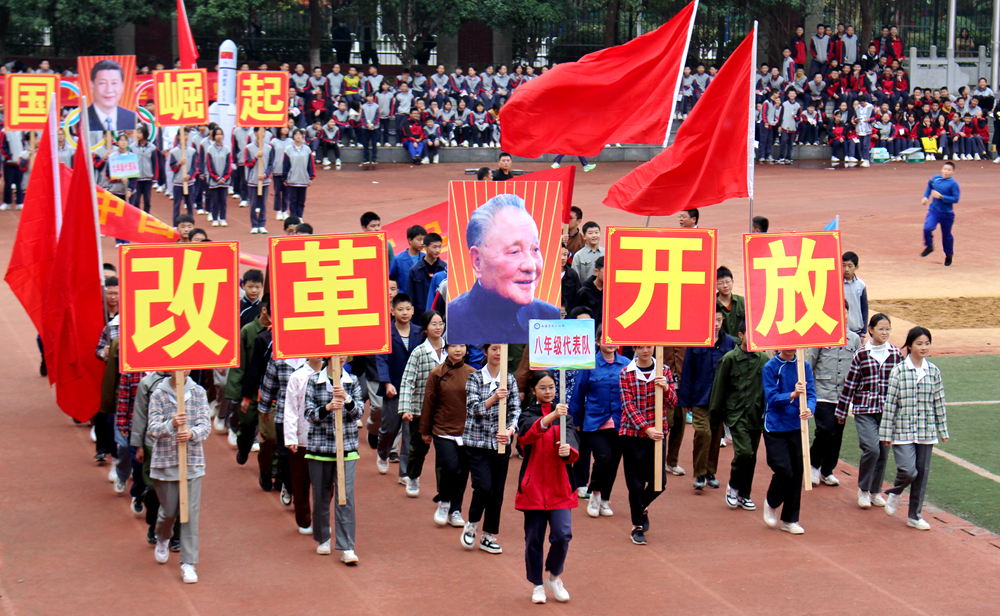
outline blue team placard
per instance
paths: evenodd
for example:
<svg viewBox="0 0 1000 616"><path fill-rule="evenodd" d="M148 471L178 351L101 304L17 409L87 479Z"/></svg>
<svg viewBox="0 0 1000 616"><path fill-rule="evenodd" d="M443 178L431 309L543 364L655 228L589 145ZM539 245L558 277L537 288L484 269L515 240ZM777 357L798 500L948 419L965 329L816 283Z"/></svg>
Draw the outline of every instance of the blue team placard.
<svg viewBox="0 0 1000 616"><path fill-rule="evenodd" d="M529 320L529 351L530 369L535 370L568 369L595 369L595 321L590 319L538 320Z"/></svg>

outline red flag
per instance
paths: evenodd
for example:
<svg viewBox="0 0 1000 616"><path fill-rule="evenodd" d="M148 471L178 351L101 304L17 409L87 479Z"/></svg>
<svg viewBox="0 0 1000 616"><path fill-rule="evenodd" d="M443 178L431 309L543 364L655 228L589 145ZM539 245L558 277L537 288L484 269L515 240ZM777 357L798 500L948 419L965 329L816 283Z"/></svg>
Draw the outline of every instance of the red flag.
<svg viewBox="0 0 1000 616"><path fill-rule="evenodd" d="M105 323L101 262L95 217L94 190L89 147L77 148L72 178L69 184L63 224L56 249L42 317L42 333L48 370L55 373L57 403L65 413L80 421L87 421L98 411L101 399L101 386L106 364L94 355Z"/></svg>
<svg viewBox="0 0 1000 616"><path fill-rule="evenodd" d="M42 315L44 300L56 247L57 225L62 215L60 177L52 172L58 165L56 139L58 129L56 112L58 105L50 104L49 126L44 133L34 160L12 253L4 279L24 308L38 332L42 332Z"/></svg>
<svg viewBox="0 0 1000 616"><path fill-rule="evenodd" d="M555 169L545 169L516 177L514 181L557 181L561 182L563 187L562 196L562 209L561 222L564 224L569 224L575 183L576 165L569 165Z"/></svg>
<svg viewBox="0 0 1000 616"><path fill-rule="evenodd" d="M184 0L177 0L177 22L178 44L179 57L182 69L186 69L197 68L197 60L199 56L189 24L184 3Z"/></svg>
<svg viewBox="0 0 1000 616"><path fill-rule="evenodd" d="M670 21L658 29L622 45L587 54L577 62L560 64L537 78L519 86L501 112L504 150L521 157L536 158L546 153L596 157L608 143L664 144L674 112L677 92L697 10L698 0L694 0Z"/></svg>
<svg viewBox="0 0 1000 616"><path fill-rule="evenodd" d="M613 185L604 201L605 205L641 215L662 216L688 209L717 204L727 199L753 196L753 172L754 66L756 62L756 27L727 60L679 129L672 145L650 161L638 167Z"/></svg>

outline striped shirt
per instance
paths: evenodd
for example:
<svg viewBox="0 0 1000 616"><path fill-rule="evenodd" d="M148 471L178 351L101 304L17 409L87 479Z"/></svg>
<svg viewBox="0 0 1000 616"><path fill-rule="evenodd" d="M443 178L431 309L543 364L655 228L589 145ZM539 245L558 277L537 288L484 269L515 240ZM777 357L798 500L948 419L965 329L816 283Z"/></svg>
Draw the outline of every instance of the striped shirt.
<svg viewBox="0 0 1000 616"><path fill-rule="evenodd" d="M327 368L309 377L305 392L304 415L310 425L307 448L312 456L335 456L337 451L336 442L335 417L331 411L327 411L326 406L333 400L333 386ZM346 371L341 372L341 383L347 394L343 410L343 439L345 458L358 449L358 430L356 421L363 413L362 393L359 381Z"/></svg>
<svg viewBox="0 0 1000 616"><path fill-rule="evenodd" d="M496 436L499 430L499 402L487 408L484 403L499 387L499 375L494 380L488 372L488 365L473 373L467 379L466 388L467 412L463 437L464 446L497 450ZM515 377L512 373L507 372L507 398L506 421L508 429L516 429L521 410L519 393Z"/></svg>
<svg viewBox="0 0 1000 616"><path fill-rule="evenodd" d="M944 439L949 439L945 398L941 373L938 367L925 359L920 369L916 368L909 357L894 367L889 377L879 434L879 441L889 441L895 444L933 444L938 442L938 435Z"/></svg>
<svg viewBox="0 0 1000 616"><path fill-rule="evenodd" d="M894 368L903 359L899 350L887 343L888 355L882 364L872 354L870 342L855 354L844 387L839 396L836 412L837 419L846 419L849 404L853 406L853 414L873 414L882 412L887 390L889 376Z"/></svg>
<svg viewBox="0 0 1000 616"><path fill-rule="evenodd" d="M179 467L178 444L176 437L178 429L171 422L177 411L176 395L170 384L170 379L164 379L150 395L147 431L153 441L153 452L150 464L152 478L170 480ZM209 436L211 429L211 422L205 390L199 386L189 377L184 385L185 411L188 418L187 426L191 433L191 437L187 444L188 479L204 475L205 461L202 444Z"/></svg>
<svg viewBox="0 0 1000 616"><path fill-rule="evenodd" d="M285 398L289 379L293 372L305 363L306 359L298 359L276 360L272 358L268 362L264 376L261 382L258 405L258 409L263 412L272 412L272 403L274 403L275 423L283 423L285 404Z"/></svg>
<svg viewBox="0 0 1000 616"><path fill-rule="evenodd" d="M399 390L399 413L410 413L416 416L420 416L426 388L427 380L432 370L446 360L447 354L442 347L439 357L437 351L435 351L429 340L425 340L411 354L404 369Z"/></svg>
<svg viewBox="0 0 1000 616"><path fill-rule="evenodd" d="M620 374L620 387L622 406L622 416L619 432L621 436L647 437L645 430L655 426L655 384L652 370L648 370L648 375L638 367L635 359ZM670 368L664 365L662 375L666 377L668 389L664 391L663 402L664 409L671 408L677 405L676 386ZM662 428L665 436L669 431L665 422Z"/></svg>

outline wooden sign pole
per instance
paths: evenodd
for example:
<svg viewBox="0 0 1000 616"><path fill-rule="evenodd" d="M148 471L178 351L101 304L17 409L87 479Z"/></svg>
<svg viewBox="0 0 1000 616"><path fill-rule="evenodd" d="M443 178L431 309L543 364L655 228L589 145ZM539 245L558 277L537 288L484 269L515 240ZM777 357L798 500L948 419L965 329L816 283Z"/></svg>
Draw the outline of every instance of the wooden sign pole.
<svg viewBox="0 0 1000 616"><path fill-rule="evenodd" d="M182 126L179 131L181 158L185 161L182 168L182 178L188 174L188 163L186 153L187 131L186 127ZM183 179L183 195L188 195L189 188L187 179Z"/></svg>
<svg viewBox="0 0 1000 616"><path fill-rule="evenodd" d="M500 388L506 388L507 382L508 345L502 344L500 350L501 354L500 363ZM506 430L507 418L507 405L506 398L499 400L498 433L502 430ZM498 443L498 454L504 454L506 451L506 445Z"/></svg>
<svg viewBox="0 0 1000 616"><path fill-rule="evenodd" d="M801 419L801 434L803 461L803 474L805 490L812 491L811 470L811 464L809 444L809 424L808 419ZM797 367L797 374L798 382L806 383L805 364L805 354L803 349L796 349ZM808 410L806 393L798 396L800 412Z"/></svg>
<svg viewBox="0 0 1000 616"><path fill-rule="evenodd" d="M343 414L343 410L334 410L335 418L336 458L337 485L338 491L338 504L342 506L347 505L346 488L345 482L346 478L344 447L344 435ZM334 369L334 380L335 386L341 385L342 371L342 365L339 357L331 357Z"/></svg>
<svg viewBox="0 0 1000 616"><path fill-rule="evenodd" d="M188 495L187 442L178 442L179 478L179 512L181 525L188 523L189 515ZM177 369L174 373L175 385L175 394L177 401L177 414L185 413L185 398L184 400L186 378L183 371ZM182 424L177 430L184 428L186 424Z"/></svg>
<svg viewBox="0 0 1000 616"><path fill-rule="evenodd" d="M265 167L263 142L265 129L262 127L257 127L257 140L258 150L261 154L261 158L257 161L257 195L262 197L263 191L263 174ZM264 212L266 215L266 207Z"/></svg>
<svg viewBox="0 0 1000 616"><path fill-rule="evenodd" d="M654 491L661 492L663 488L663 474L664 470L663 449L664 441L654 441ZM663 428L663 390L654 385L655 405L655 430L662 432ZM655 349L655 357L653 378L659 377L662 373L663 359L663 352L662 347L657 346Z"/></svg>
<svg viewBox="0 0 1000 616"><path fill-rule="evenodd" d="M560 401L560 404L566 404L565 387L565 370L560 368L559 373ZM567 444L566 429L566 416L560 416L560 446Z"/></svg>

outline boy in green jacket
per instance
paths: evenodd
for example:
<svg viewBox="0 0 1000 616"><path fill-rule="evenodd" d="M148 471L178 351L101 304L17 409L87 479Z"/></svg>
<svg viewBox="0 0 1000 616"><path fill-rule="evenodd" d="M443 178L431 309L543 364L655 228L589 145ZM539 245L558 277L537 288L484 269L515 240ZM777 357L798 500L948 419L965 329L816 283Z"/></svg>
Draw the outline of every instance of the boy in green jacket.
<svg viewBox="0 0 1000 616"><path fill-rule="evenodd" d="M238 448L237 463L241 465L246 463L254 442L258 425L257 396L243 397L243 381L253 356L254 347L258 336L271 326L269 300L269 295L265 293L260 302L261 313L254 320L242 327L240 334L240 365L229 370L224 396L230 401L230 441L232 445L234 423L238 422L239 432L235 440Z"/></svg>

